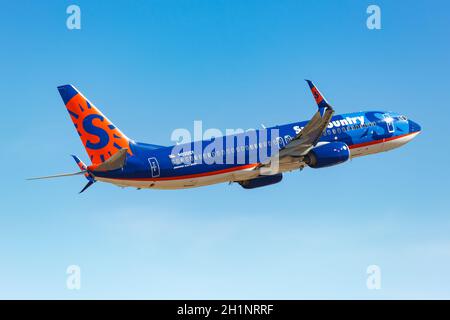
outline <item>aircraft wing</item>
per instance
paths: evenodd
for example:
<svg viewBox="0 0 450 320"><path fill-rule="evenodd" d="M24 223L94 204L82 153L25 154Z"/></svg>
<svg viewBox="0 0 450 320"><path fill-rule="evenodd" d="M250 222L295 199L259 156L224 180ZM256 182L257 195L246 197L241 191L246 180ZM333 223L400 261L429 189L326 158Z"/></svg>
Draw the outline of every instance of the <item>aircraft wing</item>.
<svg viewBox="0 0 450 320"><path fill-rule="evenodd" d="M272 156L269 162L260 166L261 167L269 167L274 160L279 161L279 164L293 162L297 162L303 158L318 142L323 132L328 125L334 113L333 109L315 86L310 80L306 80L318 106L318 110L304 128L287 144L276 154Z"/></svg>
<svg viewBox="0 0 450 320"><path fill-rule="evenodd" d="M89 167L94 171L107 171L114 170L122 168L125 164L128 150L127 148L122 148L105 161L98 165L93 166Z"/></svg>

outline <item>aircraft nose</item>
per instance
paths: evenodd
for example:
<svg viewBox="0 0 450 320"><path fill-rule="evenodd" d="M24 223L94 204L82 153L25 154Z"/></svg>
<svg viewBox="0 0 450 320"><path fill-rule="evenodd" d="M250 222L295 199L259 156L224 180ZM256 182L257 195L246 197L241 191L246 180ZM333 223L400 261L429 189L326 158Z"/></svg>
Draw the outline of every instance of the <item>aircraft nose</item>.
<svg viewBox="0 0 450 320"><path fill-rule="evenodd" d="M420 132L422 129L420 125L418 123L411 120L408 120L409 125L409 129L410 133Z"/></svg>

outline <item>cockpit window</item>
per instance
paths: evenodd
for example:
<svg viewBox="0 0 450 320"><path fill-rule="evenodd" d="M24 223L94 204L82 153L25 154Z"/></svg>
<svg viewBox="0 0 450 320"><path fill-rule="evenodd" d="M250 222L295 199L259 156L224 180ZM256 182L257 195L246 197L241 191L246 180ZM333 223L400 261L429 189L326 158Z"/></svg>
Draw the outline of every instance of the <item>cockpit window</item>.
<svg viewBox="0 0 450 320"><path fill-rule="evenodd" d="M408 120L406 116L402 115L398 117L400 120L407 121Z"/></svg>

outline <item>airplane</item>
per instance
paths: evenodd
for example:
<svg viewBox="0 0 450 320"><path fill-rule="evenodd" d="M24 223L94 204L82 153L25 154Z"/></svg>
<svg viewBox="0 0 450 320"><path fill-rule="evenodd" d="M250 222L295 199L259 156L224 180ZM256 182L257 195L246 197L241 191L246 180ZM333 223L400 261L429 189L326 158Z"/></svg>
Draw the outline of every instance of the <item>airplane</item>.
<svg viewBox="0 0 450 320"><path fill-rule="evenodd" d="M122 187L128 187L156 189L178 189L198 187L227 182L236 183L246 189L251 189L271 185L282 181L283 173L295 170L301 170L307 167L317 169L337 165L354 158L395 149L409 142L421 132L421 126L400 113L381 111L368 111L334 115L334 110L310 79L306 80L317 105L317 110L309 121L296 122L257 130L252 130L210 139L165 146L137 142L129 138L71 84L57 87L92 164L87 166L76 156L72 156L80 170L76 172L35 178L29 180L80 175L84 175L88 182L80 192L81 193L98 181L110 183Z"/></svg>

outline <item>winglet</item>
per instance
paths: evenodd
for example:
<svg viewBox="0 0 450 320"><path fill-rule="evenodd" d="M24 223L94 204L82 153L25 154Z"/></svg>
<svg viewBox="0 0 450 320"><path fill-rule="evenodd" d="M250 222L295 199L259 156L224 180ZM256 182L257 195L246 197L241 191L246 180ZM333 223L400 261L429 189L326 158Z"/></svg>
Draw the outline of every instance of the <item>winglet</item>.
<svg viewBox="0 0 450 320"><path fill-rule="evenodd" d="M309 80L305 79L305 80L308 84L310 88L315 100L317 104L321 115L323 115L323 114L326 109L330 109L333 110L333 108L331 107L323 96L311 80Z"/></svg>

